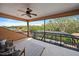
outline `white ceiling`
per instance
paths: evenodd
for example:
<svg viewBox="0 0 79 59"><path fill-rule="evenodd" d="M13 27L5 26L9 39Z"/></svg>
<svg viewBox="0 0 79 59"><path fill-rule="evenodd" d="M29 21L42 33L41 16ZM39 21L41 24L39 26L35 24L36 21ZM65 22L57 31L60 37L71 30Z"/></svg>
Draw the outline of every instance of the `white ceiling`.
<svg viewBox="0 0 79 59"><path fill-rule="evenodd" d="M6 13L14 16L21 17L21 18L30 19L30 18L26 16L22 16L20 15L24 13L17 11L19 9L25 11L27 7L28 8L29 7L30 8L34 11L32 12L35 13L39 16L34 16L31 18L42 17L40 16L45 16L58 13L63 12L74 9L78 9L79 8L79 4L77 3L0 3L0 12Z"/></svg>

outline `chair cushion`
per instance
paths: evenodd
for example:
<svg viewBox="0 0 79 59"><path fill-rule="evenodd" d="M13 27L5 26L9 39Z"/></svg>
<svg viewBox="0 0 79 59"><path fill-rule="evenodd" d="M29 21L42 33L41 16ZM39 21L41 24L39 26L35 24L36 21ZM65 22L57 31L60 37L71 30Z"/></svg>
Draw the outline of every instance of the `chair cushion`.
<svg viewBox="0 0 79 59"><path fill-rule="evenodd" d="M1 40L0 43L1 45L5 45L6 40Z"/></svg>

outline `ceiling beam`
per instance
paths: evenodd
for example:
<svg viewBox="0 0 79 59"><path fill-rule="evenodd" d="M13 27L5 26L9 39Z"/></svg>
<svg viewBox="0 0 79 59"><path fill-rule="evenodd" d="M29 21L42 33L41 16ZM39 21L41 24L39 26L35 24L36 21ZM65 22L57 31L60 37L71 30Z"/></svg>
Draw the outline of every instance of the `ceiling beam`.
<svg viewBox="0 0 79 59"><path fill-rule="evenodd" d="M76 10L72 10L65 12L59 13L51 15L45 16L40 17L31 19L28 21L32 22L30 21L35 21L47 19L57 18L62 17L70 16L75 15L79 15L79 9L74 9Z"/></svg>
<svg viewBox="0 0 79 59"><path fill-rule="evenodd" d="M4 13L0 12L0 17L8 18L11 19L16 20L25 21L29 22L29 20L22 18L14 16Z"/></svg>

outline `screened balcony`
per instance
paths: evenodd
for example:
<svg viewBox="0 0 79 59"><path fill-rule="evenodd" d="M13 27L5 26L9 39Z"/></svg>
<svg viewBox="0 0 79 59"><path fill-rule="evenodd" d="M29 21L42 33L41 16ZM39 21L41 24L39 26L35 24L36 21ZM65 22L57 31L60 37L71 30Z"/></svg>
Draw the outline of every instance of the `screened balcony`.
<svg viewBox="0 0 79 59"><path fill-rule="evenodd" d="M16 46L15 49L15 50L19 49L23 49L23 47L25 51L24 55L27 56L78 56L79 54L79 8L79 4L46 4L48 3L44 4L30 4L31 8L38 14L36 17L30 18L26 16L22 16L18 13L21 13L15 10L19 8L18 7L22 10L25 10L26 7L24 7L29 5L27 4L18 4L14 3L16 4L0 4L0 7L3 9L0 9L0 17L3 18L7 18L8 20L3 22L3 25L5 24L4 22L8 22L6 21L13 19L11 20L24 21L23 26L20 25L21 23L18 24L21 26L15 26L7 27L9 26L5 27L7 26L0 26L0 39L5 38L7 40L12 40L14 45ZM14 25L17 23L16 21Z"/></svg>

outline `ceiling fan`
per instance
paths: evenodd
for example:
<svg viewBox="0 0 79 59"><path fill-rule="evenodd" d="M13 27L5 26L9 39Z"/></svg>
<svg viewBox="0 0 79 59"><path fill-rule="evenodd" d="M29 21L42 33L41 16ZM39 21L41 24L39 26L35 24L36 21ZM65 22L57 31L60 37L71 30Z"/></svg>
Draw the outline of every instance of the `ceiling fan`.
<svg viewBox="0 0 79 59"><path fill-rule="evenodd" d="M37 16L37 14L31 13L33 11L29 8L28 7L26 11L18 10L18 11L26 13L21 15L22 16L26 15L31 18L33 16L31 15Z"/></svg>

